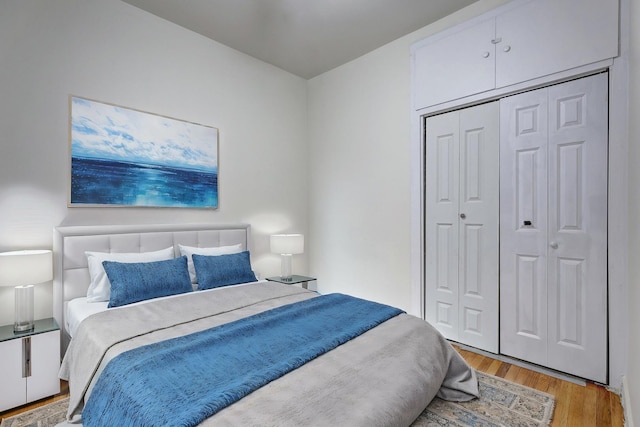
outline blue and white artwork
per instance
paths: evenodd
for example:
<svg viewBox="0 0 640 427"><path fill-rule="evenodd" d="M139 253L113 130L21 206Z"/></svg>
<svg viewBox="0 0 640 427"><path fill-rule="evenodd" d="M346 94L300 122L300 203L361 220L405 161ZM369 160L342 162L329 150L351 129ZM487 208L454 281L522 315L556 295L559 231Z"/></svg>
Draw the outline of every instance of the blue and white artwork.
<svg viewBox="0 0 640 427"><path fill-rule="evenodd" d="M218 129L77 97L71 97L71 121L70 126L71 150L71 171L70 206L95 205L211 208L218 208Z"/></svg>

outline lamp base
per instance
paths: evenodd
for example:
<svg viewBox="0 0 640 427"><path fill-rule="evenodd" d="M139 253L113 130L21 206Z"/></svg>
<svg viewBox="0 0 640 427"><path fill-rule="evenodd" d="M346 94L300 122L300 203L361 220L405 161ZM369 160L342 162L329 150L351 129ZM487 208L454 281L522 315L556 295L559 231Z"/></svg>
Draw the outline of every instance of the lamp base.
<svg viewBox="0 0 640 427"><path fill-rule="evenodd" d="M25 323L15 323L14 326L14 333L29 332L30 332L34 330L34 323L32 322L27 322Z"/></svg>
<svg viewBox="0 0 640 427"><path fill-rule="evenodd" d="M281 280L286 281L291 281L292 279L292 272L291 263L292 255L290 254L282 254L281 271Z"/></svg>
<svg viewBox="0 0 640 427"><path fill-rule="evenodd" d="M34 285L26 285L24 286L19 286L15 287L15 313L14 332L22 332L34 330Z"/></svg>

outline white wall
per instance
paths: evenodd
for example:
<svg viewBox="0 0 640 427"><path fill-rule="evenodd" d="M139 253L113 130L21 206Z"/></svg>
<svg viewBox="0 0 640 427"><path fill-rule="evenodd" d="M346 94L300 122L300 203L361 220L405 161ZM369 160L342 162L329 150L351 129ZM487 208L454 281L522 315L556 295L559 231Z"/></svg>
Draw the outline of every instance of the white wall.
<svg viewBox="0 0 640 427"><path fill-rule="evenodd" d="M434 33L469 19L506 2L506 0L484 0L476 3L435 23L309 81L308 85L309 167L310 172L309 185L310 262L312 273L319 278L318 289L322 292L343 292L397 306L411 312L410 241L411 196L410 133L410 75L409 48L412 43Z"/></svg>
<svg viewBox="0 0 640 427"><path fill-rule="evenodd" d="M627 401L626 414L635 416L636 421L640 420L640 309L640 263L636 260L640 250L640 225L637 220L640 216L640 154L640 98L640 25L640 5L637 1L629 0L630 8L629 19L630 25L629 98L629 133L630 137L629 144L628 168L629 172L629 258L629 285L628 290L629 334L628 373L626 382L629 386L628 395L624 396Z"/></svg>
<svg viewBox="0 0 640 427"><path fill-rule="evenodd" d="M0 0L0 251L52 247L52 231L56 225L203 222L215 223L248 222L253 226L252 258L257 270L264 276L279 273L279 256L268 254L268 235L274 232L307 232L307 210L306 81L172 24L117 0ZM220 131L219 210L149 208L67 208L69 174L68 127L70 94L90 98L215 127ZM51 283L36 286L36 318L52 316ZM13 288L0 288L0 325L13 323ZM297 255L294 265L295 270L306 271L306 257Z"/></svg>

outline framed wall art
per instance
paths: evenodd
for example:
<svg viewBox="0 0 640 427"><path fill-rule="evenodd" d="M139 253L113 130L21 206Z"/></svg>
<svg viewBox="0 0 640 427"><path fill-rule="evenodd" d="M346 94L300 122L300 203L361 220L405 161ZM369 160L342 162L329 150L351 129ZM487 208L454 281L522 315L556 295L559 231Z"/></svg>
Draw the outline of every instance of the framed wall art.
<svg viewBox="0 0 640 427"><path fill-rule="evenodd" d="M218 208L218 128L211 127L92 100L70 96L70 148L71 162L69 206L189 207L194 208Z"/></svg>

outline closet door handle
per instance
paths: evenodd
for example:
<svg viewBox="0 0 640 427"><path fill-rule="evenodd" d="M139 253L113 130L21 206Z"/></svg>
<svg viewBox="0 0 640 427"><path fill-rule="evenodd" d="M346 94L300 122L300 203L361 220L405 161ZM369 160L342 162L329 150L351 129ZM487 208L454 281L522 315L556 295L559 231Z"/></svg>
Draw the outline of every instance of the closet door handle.
<svg viewBox="0 0 640 427"><path fill-rule="evenodd" d="M466 218L466 214L462 213L459 215L461 219L465 219Z"/></svg>
<svg viewBox="0 0 640 427"><path fill-rule="evenodd" d="M557 242L550 242L549 246L553 249L558 249L559 246Z"/></svg>

